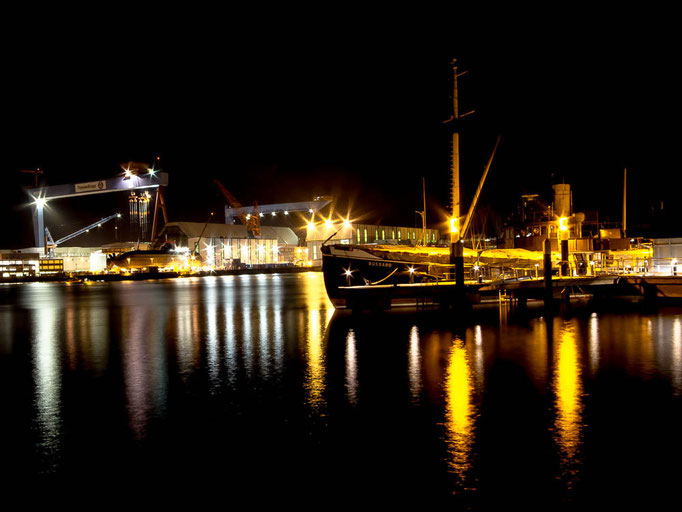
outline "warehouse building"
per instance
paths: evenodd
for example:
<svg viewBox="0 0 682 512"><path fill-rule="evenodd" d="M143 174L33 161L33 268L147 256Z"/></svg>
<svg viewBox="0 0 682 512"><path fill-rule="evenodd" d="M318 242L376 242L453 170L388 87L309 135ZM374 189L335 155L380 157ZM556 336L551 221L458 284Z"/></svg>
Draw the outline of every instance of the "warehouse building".
<svg viewBox="0 0 682 512"><path fill-rule="evenodd" d="M178 249L187 248L190 252L194 251L197 245L201 256L208 266L218 269L280 265L291 265L295 263L296 251L299 239L290 227L261 226L261 238L250 237L245 226L233 224L186 222L170 222L164 226L153 247L158 249L168 242Z"/></svg>

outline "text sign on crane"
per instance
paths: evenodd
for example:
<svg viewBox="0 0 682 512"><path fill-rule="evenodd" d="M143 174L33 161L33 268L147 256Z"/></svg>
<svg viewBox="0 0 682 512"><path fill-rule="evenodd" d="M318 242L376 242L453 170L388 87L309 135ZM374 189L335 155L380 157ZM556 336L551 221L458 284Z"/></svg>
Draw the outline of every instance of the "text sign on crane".
<svg viewBox="0 0 682 512"><path fill-rule="evenodd" d="M82 183L75 184L75 192L77 193L93 191L102 190L106 189L106 182L102 180L101 181Z"/></svg>

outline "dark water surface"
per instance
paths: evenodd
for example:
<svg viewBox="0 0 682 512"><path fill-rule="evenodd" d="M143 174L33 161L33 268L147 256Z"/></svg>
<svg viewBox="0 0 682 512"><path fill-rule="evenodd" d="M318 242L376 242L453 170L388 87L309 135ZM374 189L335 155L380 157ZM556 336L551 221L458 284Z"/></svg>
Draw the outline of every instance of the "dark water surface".
<svg viewBox="0 0 682 512"><path fill-rule="evenodd" d="M100 284L29 284L0 286L0 446L5 488L60 488L77 497L84 488L110 495L124 495L131 489L168 501L187 495L227 503L238 497L295 499L328 506L345 497L369 496L383 500L416 498L425 503L449 503L476 510L502 504L553 509L589 504L656 504L677 493L682 459L682 308L599 312L586 308L551 318L496 309L474 312L461 320L435 312L356 316L334 311L325 294L321 273L289 275L251 275Z"/></svg>

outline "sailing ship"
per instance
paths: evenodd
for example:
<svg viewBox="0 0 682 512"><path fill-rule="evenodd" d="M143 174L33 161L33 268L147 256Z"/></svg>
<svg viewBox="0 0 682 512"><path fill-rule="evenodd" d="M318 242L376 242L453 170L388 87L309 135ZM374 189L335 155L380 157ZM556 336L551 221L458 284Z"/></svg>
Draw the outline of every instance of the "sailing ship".
<svg viewBox="0 0 682 512"><path fill-rule="evenodd" d="M476 204L499 143L499 137L496 143L464 221L460 222L459 137L457 122L460 118L458 102L457 79L460 75L456 61L453 61L453 116L445 123L452 123L452 156L451 160L452 190L452 216L450 220L450 247L427 246L324 244L321 248L325 286L329 297L336 308L347 307L347 291L357 286L372 287L402 286L406 292L399 294L391 294L391 305L412 305L425 289L438 286L468 283L473 285L494 279L536 277L543 258L542 253L516 248L475 250L464 247L463 240L467 233Z"/></svg>

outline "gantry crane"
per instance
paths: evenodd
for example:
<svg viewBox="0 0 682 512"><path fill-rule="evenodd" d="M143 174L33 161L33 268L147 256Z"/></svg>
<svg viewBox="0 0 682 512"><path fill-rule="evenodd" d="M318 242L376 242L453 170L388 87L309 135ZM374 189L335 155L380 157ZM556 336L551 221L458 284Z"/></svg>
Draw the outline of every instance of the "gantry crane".
<svg viewBox="0 0 682 512"><path fill-rule="evenodd" d="M252 213L242 213L238 215L238 217L243 225L245 225L250 237L255 238L261 238L261 230L259 218L258 206L255 201ZM213 179L214 183L219 187L229 205L234 209L241 209L242 206L239 202L225 187L218 179Z"/></svg>

